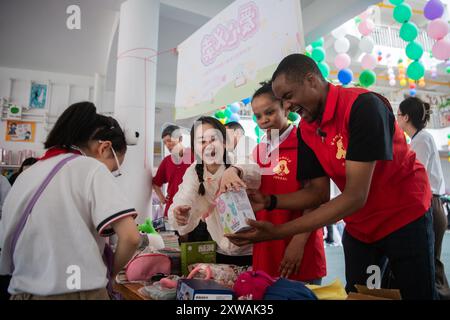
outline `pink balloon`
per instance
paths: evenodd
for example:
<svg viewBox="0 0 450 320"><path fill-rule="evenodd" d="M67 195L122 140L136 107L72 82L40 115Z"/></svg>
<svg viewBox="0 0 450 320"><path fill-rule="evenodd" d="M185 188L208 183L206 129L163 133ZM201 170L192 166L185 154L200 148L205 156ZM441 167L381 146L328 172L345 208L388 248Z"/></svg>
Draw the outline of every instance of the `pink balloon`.
<svg viewBox="0 0 450 320"><path fill-rule="evenodd" d="M449 27L447 22L442 19L437 19L430 22L427 29L427 32L430 37L436 40L439 40L445 37L449 31Z"/></svg>
<svg viewBox="0 0 450 320"><path fill-rule="evenodd" d="M440 60L446 60L450 58L450 40L446 38L444 38L439 40L433 45L432 49L433 57Z"/></svg>
<svg viewBox="0 0 450 320"><path fill-rule="evenodd" d="M364 69L368 69L373 70L377 64L377 60L375 56L371 54L365 54L362 59L361 64L363 68Z"/></svg>
<svg viewBox="0 0 450 320"><path fill-rule="evenodd" d="M363 21L358 25L358 29L360 33L364 36L366 36L370 34L374 29L375 27L374 22L370 19L368 19Z"/></svg>
<svg viewBox="0 0 450 320"><path fill-rule="evenodd" d="M336 56L334 62L335 65L338 70L344 69L349 67L351 63L351 59L349 55L346 53L341 53L337 55Z"/></svg>

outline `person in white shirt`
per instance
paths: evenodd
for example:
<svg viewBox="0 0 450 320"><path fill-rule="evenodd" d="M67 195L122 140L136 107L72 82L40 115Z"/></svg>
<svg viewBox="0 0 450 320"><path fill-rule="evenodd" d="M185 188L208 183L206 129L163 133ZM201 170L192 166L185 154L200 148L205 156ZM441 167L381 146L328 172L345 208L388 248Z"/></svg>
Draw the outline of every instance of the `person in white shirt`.
<svg viewBox="0 0 450 320"><path fill-rule="evenodd" d="M444 269L444 266L440 259L443 239L448 223L440 196L445 194L445 184L437 147L431 134L424 130L430 118L431 111L430 105L415 97L409 97L400 103L397 115L397 120L400 126L411 138L411 147L415 152L419 160L426 168L430 183L433 195L432 200L433 222L435 237L435 242L434 246L435 254L436 282L436 288L441 299L450 300L450 290Z"/></svg>
<svg viewBox="0 0 450 320"><path fill-rule="evenodd" d="M71 299L110 299L107 291L108 275L114 277L125 265L136 251L140 238L134 219L137 215L136 211L123 194L112 173L117 171L116 176L120 174L120 165L124 159L127 147L125 135L115 119L97 114L94 104L87 102L80 102L68 107L58 119L45 142L46 153L37 163L23 173L13 186L4 203L3 216L0 222L0 274L11 274L12 278L8 290L14 300ZM31 198L35 199L36 191L57 165L69 159L53 177L37 199L20 233L18 227ZM105 237L117 233L118 239L113 265L108 268L103 259L106 246Z"/></svg>
<svg viewBox="0 0 450 320"><path fill-rule="evenodd" d="M182 235L186 234L195 229L201 220L206 221L207 229L212 239L218 244L216 263L222 263L240 265L252 265L252 245L238 247L231 243L224 235L215 201L221 191L226 192L242 188L258 189L260 184L260 173L259 166L255 163L247 165L230 165L225 147L226 134L225 128L217 119L210 117L202 117L195 122L191 132L191 145L196 161L189 167L184 176L182 182L170 208L168 214L171 225Z"/></svg>

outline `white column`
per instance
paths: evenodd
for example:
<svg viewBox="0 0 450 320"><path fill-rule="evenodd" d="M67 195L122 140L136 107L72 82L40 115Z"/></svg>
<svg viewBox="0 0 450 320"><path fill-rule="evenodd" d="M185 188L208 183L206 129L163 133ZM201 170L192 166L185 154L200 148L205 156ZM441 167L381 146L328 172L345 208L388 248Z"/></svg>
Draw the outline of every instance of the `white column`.
<svg viewBox="0 0 450 320"><path fill-rule="evenodd" d="M119 29L117 67L115 101L115 116L122 124L131 129L139 131L140 135L138 145L129 147L123 166L123 173L119 180L128 197L134 204L140 215L137 222L141 222L146 218L151 216L151 169L153 165L153 156L155 113L156 69L160 0L128 0L121 5Z"/></svg>

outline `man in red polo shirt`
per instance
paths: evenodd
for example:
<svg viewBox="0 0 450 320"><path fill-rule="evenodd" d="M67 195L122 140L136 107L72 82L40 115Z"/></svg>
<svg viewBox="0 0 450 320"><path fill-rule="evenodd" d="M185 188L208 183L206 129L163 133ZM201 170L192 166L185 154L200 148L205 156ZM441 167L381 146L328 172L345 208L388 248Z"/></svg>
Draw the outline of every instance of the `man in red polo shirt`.
<svg viewBox="0 0 450 320"><path fill-rule="evenodd" d="M299 142L298 169L300 179L307 180L322 176L329 176L343 193L307 215L282 225L274 226L267 222L248 221L255 229L246 233L228 236L232 241L238 244L284 238L299 233L308 232L343 219L347 223L343 239L346 267L347 291L355 291L354 284L371 285L373 272L370 266L377 266L388 257L393 272L396 286L400 289L403 299L435 299L433 242L434 238L430 208L431 204L431 192L425 169L416 159L415 153L408 146L402 131L396 123L391 106L384 97L360 88L341 88L328 83L321 74L314 60L302 54L294 54L284 58L272 77L274 94L302 117L298 134ZM292 194L264 196L253 192L252 199L255 209L307 209L319 190L307 187Z"/></svg>
<svg viewBox="0 0 450 320"><path fill-rule="evenodd" d="M164 144L168 149L171 154L165 157L158 168L156 175L152 180L152 185L154 190L158 196L161 203L166 205L165 206L164 216L167 217L168 210L176 193L186 171L193 161L192 152L188 149L184 149L182 143L182 135L179 127L174 125L169 125L162 131L162 139ZM164 196L161 188L164 183L168 183L167 191L167 195Z"/></svg>

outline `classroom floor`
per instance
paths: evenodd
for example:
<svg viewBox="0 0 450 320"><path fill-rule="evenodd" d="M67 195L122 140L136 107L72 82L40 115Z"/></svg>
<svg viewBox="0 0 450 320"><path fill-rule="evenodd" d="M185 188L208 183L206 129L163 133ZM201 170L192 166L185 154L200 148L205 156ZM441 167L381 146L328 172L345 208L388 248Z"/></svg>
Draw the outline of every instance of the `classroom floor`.
<svg viewBox="0 0 450 320"><path fill-rule="evenodd" d="M345 286L345 273L344 254L342 246L338 246L336 247L325 247L327 263L327 276L323 279L322 284L324 285L330 283L337 278L339 278ZM441 258L444 264L447 277L450 281L450 231L447 231L444 237Z"/></svg>

